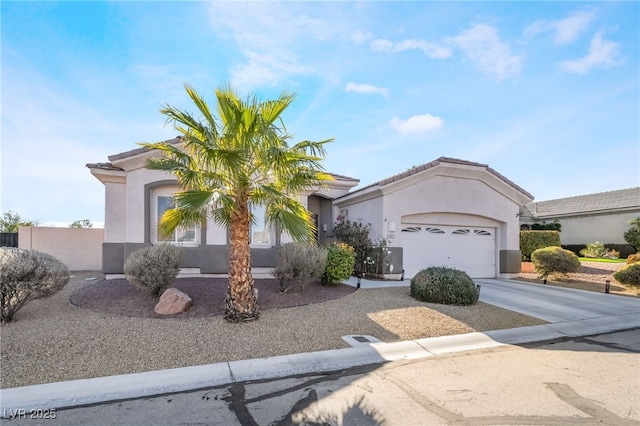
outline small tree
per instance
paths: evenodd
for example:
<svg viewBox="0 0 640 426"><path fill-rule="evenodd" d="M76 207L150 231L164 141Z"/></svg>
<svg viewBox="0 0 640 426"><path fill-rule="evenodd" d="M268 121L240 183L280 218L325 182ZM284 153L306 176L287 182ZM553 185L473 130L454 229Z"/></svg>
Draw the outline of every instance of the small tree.
<svg viewBox="0 0 640 426"><path fill-rule="evenodd" d="M628 222L628 224L634 226L624 233L624 238L626 242L634 247L636 251L640 251L640 217L636 217Z"/></svg>
<svg viewBox="0 0 640 426"><path fill-rule="evenodd" d="M19 226L37 226L39 222L31 220L27 221L22 219L20 215L9 210L8 212L3 213L2 217L0 217L0 232L9 233L17 233Z"/></svg>
<svg viewBox="0 0 640 426"><path fill-rule="evenodd" d="M87 219L82 219L84 220L77 220L71 223L70 223L69 227L72 228L92 228L93 226L92 222L91 221Z"/></svg>
<svg viewBox="0 0 640 426"><path fill-rule="evenodd" d="M368 265L368 258L373 247L373 244L369 236L370 224L364 224L361 222L353 222L340 218L335 225L333 231L338 241L346 244L352 247L355 253L354 273L359 274L366 272Z"/></svg>

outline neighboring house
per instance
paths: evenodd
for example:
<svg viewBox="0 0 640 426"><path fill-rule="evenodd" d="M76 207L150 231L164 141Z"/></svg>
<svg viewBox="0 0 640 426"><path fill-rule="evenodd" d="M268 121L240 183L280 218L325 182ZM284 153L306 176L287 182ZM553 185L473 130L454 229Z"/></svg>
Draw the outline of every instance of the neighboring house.
<svg viewBox="0 0 640 426"><path fill-rule="evenodd" d="M560 238L563 245L577 245L598 241L615 244L625 244L624 233L631 227L627 221L640 216L640 187L577 196L546 201L529 203L521 209L520 223L523 230L530 229L532 224L536 223L540 224L558 222L561 226Z"/></svg>
<svg viewBox="0 0 640 426"><path fill-rule="evenodd" d="M466 271L473 277L509 277L520 273L521 259L519 248L519 208L534 199L530 194L486 165L444 157L349 193L359 180L333 174L335 180L301 197L315 217L320 242L333 240L332 229L337 217L371 224L370 236L374 240L384 237L394 249L394 274L404 267L404 277L410 278L421 269L430 265L455 267ZM103 245L103 273L108 274L122 274L125 259L136 249L159 242L157 223L163 212L170 206L172 194L179 190L178 183L171 174L145 169L146 159L160 154L145 147L109 157L110 163L88 164L89 169L105 186L105 241ZM226 273L228 257L228 230L208 221L200 228L178 229L168 241L184 247L183 268L196 268L201 273ZM278 236L260 222L252 226L252 267L267 268L275 266L277 248L288 239ZM179 143L181 139L177 138L170 142Z"/></svg>
<svg viewBox="0 0 640 426"><path fill-rule="evenodd" d="M409 170L334 199L334 206L340 214L352 221L360 221L371 224L371 234L374 239L381 237L389 241L389 245L402 248L405 276L411 278L420 270L430 265L454 267L466 271L472 278L507 277L519 274L521 267L521 255L519 249L519 210L521 206L532 201L533 196L486 165L455 159L442 157L434 161Z"/></svg>
<svg viewBox="0 0 640 426"><path fill-rule="evenodd" d="M103 248L102 270L106 274L122 274L125 259L135 250L159 242L168 242L176 244L183 248L183 267L205 274L219 274L227 272L228 264L227 230L209 220L199 227L177 229L170 238L158 236L158 220L171 204L171 196L180 189L175 177L165 172L150 170L145 167L148 159L161 154L147 148L141 148L110 156L109 163L98 163L86 164L92 174L105 185L105 234ZM345 194L360 181L336 174L334 180L315 190L301 195L302 200L313 215L318 229L318 240L322 242L327 240L334 221L332 206L332 199ZM277 247L288 240L284 235L281 242L273 229L266 228L264 222L258 221L251 229L251 251L253 267L266 268L275 266ZM181 138L176 138L167 142L179 144ZM260 218L265 215L255 211L256 217Z"/></svg>

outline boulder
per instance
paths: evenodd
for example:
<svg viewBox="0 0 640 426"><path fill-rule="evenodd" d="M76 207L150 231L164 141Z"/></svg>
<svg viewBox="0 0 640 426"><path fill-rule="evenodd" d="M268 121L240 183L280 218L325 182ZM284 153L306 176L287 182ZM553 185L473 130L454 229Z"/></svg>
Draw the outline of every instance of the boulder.
<svg viewBox="0 0 640 426"><path fill-rule="evenodd" d="M161 315L172 315L186 311L192 305L192 299L186 294L174 288L168 288L161 296L157 304L154 309L154 313Z"/></svg>

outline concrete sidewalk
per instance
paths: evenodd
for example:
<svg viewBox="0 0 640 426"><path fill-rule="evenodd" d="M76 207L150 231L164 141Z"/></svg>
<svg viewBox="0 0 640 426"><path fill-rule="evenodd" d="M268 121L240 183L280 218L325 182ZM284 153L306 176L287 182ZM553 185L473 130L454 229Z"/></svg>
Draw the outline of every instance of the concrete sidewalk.
<svg viewBox="0 0 640 426"><path fill-rule="evenodd" d="M536 342L566 337L577 337L630 329L640 327L640 299L605 294L603 299L600 294L563 289L565 291L553 294L554 302L578 319L567 320L555 315L550 324L485 332L422 339L391 343L374 343L348 348L259 359L245 360L190 367L20 387L0 390L0 407L3 411L60 408L219 386L227 384L284 377L309 373L336 371L352 367L401 360L425 358L438 354L459 352L508 345ZM502 300L494 301L513 310L523 309L531 311L530 315L536 316L535 308L540 306L540 297L548 301L550 287L544 286L543 291L531 284L507 282L498 280L481 280L482 287L481 298L498 299L499 292L514 289L519 293L516 301ZM399 282L361 280L361 288L386 284L408 285L409 281ZM571 308L570 304L582 305L581 311ZM592 302L585 305L584 299Z"/></svg>

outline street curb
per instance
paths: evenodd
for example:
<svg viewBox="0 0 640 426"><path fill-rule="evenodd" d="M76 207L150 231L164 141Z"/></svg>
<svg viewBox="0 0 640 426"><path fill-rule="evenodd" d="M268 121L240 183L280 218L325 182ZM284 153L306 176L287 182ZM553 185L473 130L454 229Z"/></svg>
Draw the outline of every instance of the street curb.
<svg viewBox="0 0 640 426"><path fill-rule="evenodd" d="M303 374L331 372L353 367L402 360L419 359L441 354L491 348L507 345L530 343L569 337L577 337L640 328L640 317L637 313L508 329L429 338L391 343L375 343L371 345L266 358L245 360L130 374L34 385L0 390L0 408L5 412L16 410L60 409L93 404L227 385L233 383L254 380L274 379Z"/></svg>

